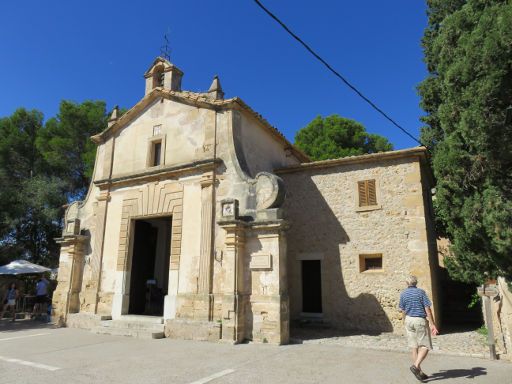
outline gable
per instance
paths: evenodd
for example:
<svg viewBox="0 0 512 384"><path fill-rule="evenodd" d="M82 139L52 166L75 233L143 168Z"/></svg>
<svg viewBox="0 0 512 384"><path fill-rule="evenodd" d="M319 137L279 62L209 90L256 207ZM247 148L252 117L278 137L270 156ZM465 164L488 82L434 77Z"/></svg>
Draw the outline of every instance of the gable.
<svg viewBox="0 0 512 384"><path fill-rule="evenodd" d="M194 107L174 100L164 99L154 99L143 108L132 113L131 119L118 127L113 135L115 142L113 162L113 175L127 174L141 171L156 166L171 166L179 164L189 163L204 157L201 151L205 138L206 130L214 124L214 112L210 109ZM155 144L161 154L158 164L153 162Z"/></svg>

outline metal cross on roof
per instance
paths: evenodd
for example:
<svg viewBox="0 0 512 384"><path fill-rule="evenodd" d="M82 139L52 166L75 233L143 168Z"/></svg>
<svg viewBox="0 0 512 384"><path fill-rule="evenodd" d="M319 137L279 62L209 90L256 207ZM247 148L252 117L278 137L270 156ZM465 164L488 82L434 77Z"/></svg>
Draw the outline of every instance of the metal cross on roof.
<svg viewBox="0 0 512 384"><path fill-rule="evenodd" d="M166 33L163 35L164 43L161 47L160 50L160 56L170 61L170 51L171 51L169 42L169 38L170 30L168 29Z"/></svg>

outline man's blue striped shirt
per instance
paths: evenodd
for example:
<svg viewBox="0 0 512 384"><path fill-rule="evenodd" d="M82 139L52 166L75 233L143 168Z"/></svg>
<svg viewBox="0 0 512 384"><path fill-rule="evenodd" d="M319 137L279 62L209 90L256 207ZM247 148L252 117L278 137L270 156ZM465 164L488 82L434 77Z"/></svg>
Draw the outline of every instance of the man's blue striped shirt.
<svg viewBox="0 0 512 384"><path fill-rule="evenodd" d="M414 317L419 317L426 318L426 314L425 307L431 307L432 304L424 290L421 289L414 286L410 286L405 290L401 293L400 297L399 308L405 312L407 316Z"/></svg>

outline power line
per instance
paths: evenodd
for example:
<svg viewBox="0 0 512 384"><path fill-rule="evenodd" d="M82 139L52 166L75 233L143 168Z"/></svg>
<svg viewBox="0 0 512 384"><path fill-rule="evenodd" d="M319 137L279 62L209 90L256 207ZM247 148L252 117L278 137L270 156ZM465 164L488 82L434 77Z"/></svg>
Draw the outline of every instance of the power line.
<svg viewBox="0 0 512 384"><path fill-rule="evenodd" d="M404 133L421 145L423 145L415 136L410 133L387 114L374 103L353 85L321 57L307 44L299 37L295 33L291 31L289 27L270 11L258 0L254 0L259 7L279 24L296 40L308 51L325 66L337 77L373 108Z"/></svg>

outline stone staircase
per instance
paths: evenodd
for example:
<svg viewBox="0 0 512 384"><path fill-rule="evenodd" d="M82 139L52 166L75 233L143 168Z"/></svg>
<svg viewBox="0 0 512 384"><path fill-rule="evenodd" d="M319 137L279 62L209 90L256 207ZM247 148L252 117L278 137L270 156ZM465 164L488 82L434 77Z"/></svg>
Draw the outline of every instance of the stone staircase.
<svg viewBox="0 0 512 384"><path fill-rule="evenodd" d="M125 315L119 319L113 320L107 320L101 321L101 325L94 328L90 331L97 334L105 334L119 336L126 336L144 339L159 339L164 338L164 323L163 318L159 317L151 316Z"/></svg>

